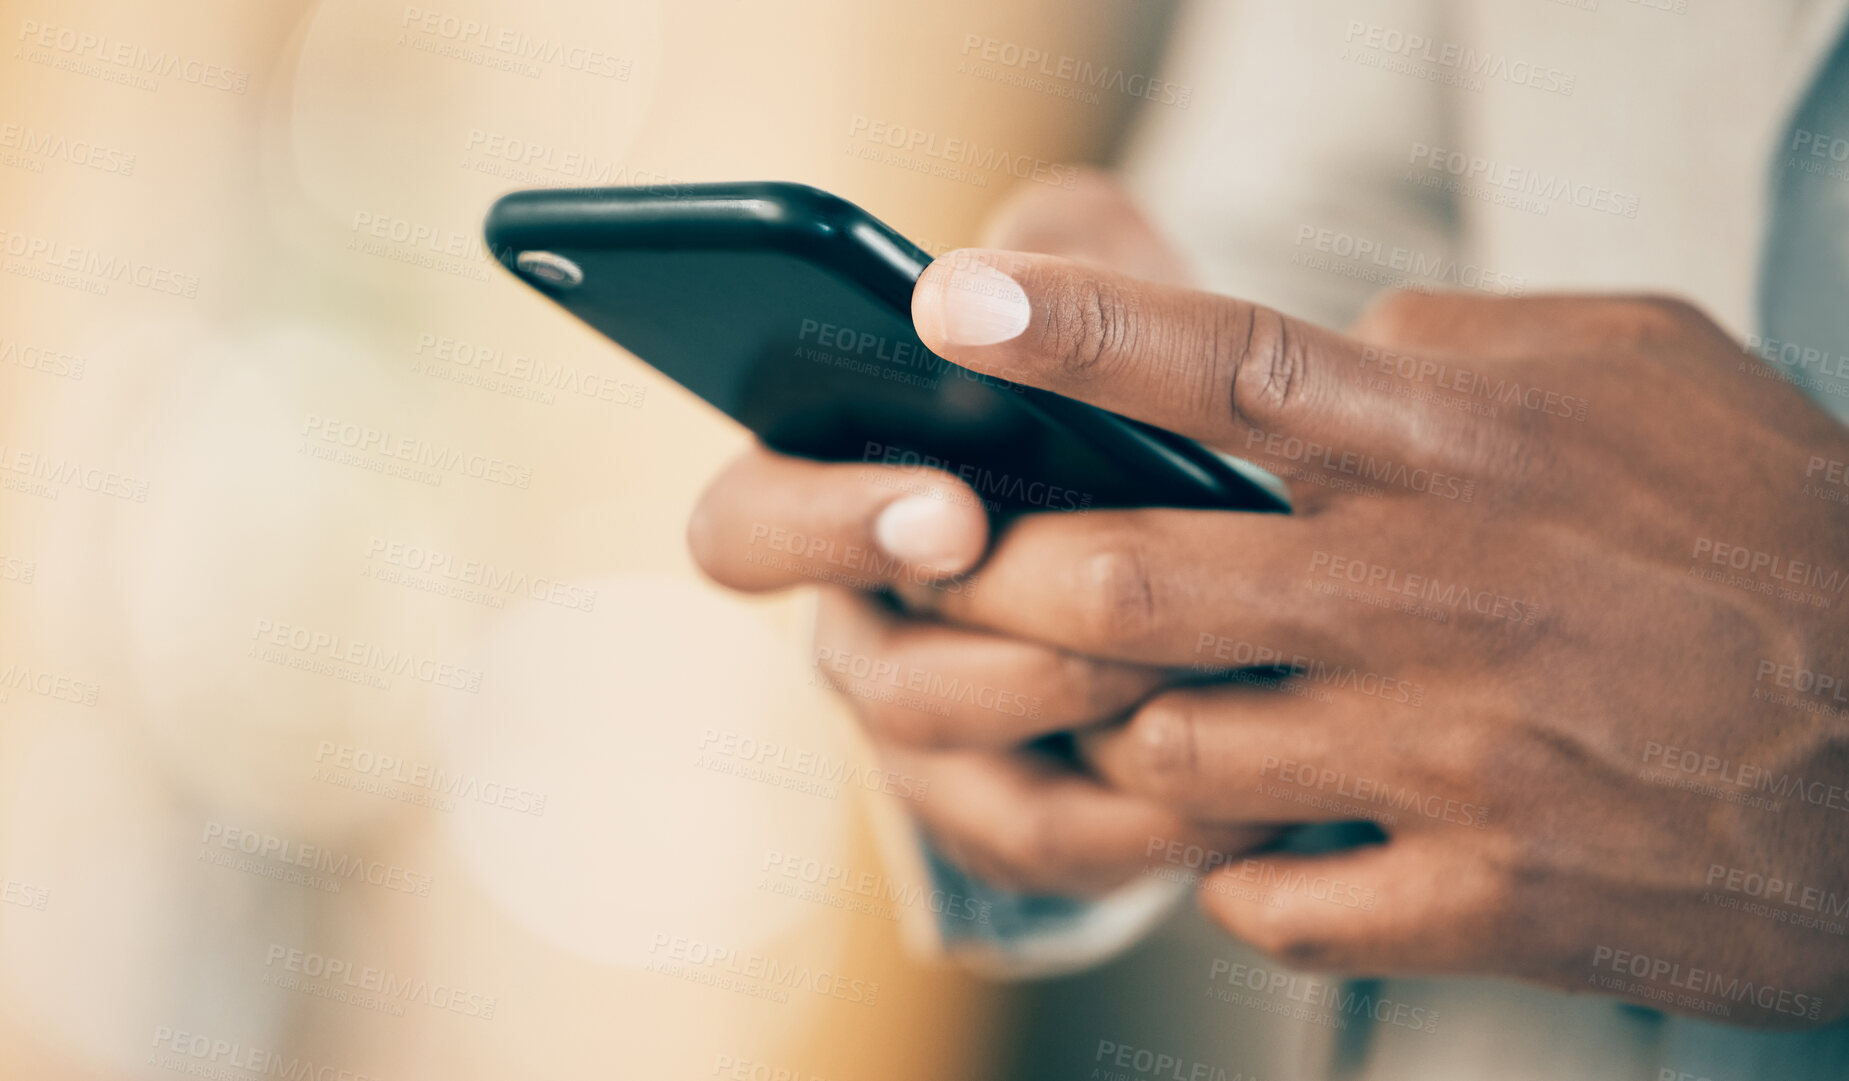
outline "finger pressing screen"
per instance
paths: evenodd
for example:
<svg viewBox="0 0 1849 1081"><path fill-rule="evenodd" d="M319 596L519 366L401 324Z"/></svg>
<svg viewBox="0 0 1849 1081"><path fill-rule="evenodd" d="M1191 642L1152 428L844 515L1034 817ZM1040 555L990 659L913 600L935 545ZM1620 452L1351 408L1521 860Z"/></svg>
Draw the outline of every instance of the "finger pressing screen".
<svg viewBox="0 0 1849 1081"><path fill-rule="evenodd" d="M1370 454L1408 465L1427 461L1460 435L1455 414L1397 395L1364 376L1363 345L1340 334L1234 298L1145 281L1053 256L965 248L940 257L926 269L913 294L913 321L924 344L944 358L973 370L1053 391L1187 436L1261 464L1276 458L1301 459L1309 446L1318 454ZM1292 439L1295 453L1273 445Z"/></svg>

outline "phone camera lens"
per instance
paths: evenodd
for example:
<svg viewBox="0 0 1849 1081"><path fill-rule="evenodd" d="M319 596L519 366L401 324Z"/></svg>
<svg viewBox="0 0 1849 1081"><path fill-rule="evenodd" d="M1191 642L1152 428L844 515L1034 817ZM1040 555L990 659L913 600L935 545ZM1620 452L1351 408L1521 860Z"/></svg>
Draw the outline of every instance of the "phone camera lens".
<svg viewBox="0 0 1849 1081"><path fill-rule="evenodd" d="M583 281L583 272L575 262L555 253L539 250L521 251L516 258L516 266L521 272L538 281L559 288L574 288Z"/></svg>

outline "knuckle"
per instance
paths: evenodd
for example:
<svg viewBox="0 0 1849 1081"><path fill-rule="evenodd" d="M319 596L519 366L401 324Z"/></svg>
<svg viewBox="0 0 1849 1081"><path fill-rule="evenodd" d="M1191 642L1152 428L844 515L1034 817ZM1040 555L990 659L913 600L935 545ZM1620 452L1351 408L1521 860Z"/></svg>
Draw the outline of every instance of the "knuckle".
<svg viewBox="0 0 1849 1081"><path fill-rule="evenodd" d="M1078 610L1077 629L1087 642L1139 643L1147 640L1159 624L1160 618L1147 562L1138 546L1132 542L1115 541L1087 558L1082 566L1076 600Z"/></svg>
<svg viewBox="0 0 1849 1081"><path fill-rule="evenodd" d="M1399 768L1417 774L1414 783L1466 805L1487 807L1493 791L1504 786L1488 782L1488 778L1511 779L1527 777L1532 771L1526 760L1534 749L1508 739L1505 730L1492 726L1451 726L1449 730L1425 741L1421 753L1403 760Z"/></svg>
<svg viewBox="0 0 1849 1081"><path fill-rule="evenodd" d="M1232 353L1220 364L1231 367L1231 411L1234 417L1262 428L1274 419L1294 413L1307 390L1308 358L1300 330L1280 314L1267 308L1253 308L1248 316L1249 324L1243 343L1231 342Z"/></svg>
<svg viewBox="0 0 1849 1081"><path fill-rule="evenodd" d="M1440 763L1444 781L1454 783L1485 776L1507 777L1502 771L1516 766L1506 735L1486 726L1455 726L1449 740L1444 741L1436 760Z"/></svg>
<svg viewBox="0 0 1849 1081"><path fill-rule="evenodd" d="M1191 792L1201 775L1196 717L1191 709L1173 698L1163 697L1152 701L1136 712L1127 726L1132 751L1131 762L1152 796L1160 800L1180 798Z"/></svg>
<svg viewBox="0 0 1849 1081"><path fill-rule="evenodd" d="M1044 354L1055 358L1063 374L1075 380L1091 380L1107 374L1112 359L1127 355L1134 333L1134 324L1123 288L1081 270L1064 276L1050 291L1052 298L1041 344Z"/></svg>

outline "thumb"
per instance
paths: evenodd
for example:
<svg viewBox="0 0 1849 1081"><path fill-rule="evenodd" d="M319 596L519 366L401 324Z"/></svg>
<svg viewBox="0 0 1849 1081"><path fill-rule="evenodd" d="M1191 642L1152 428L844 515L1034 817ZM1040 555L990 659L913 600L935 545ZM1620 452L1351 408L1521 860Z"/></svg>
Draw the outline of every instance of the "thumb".
<svg viewBox="0 0 1849 1081"><path fill-rule="evenodd" d="M889 586L924 586L970 570L986 551L989 527L984 505L974 490L954 476L923 466L866 462L821 462L781 455L755 446L720 474L702 496L688 524L687 540L695 560L712 579L732 589L755 593L819 581L867 591Z"/></svg>

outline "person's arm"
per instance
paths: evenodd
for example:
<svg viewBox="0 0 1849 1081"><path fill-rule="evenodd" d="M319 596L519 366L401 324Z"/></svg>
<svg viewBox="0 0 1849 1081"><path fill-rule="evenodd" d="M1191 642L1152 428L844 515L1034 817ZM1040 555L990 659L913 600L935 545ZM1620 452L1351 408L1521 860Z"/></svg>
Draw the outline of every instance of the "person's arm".
<svg viewBox="0 0 1849 1081"><path fill-rule="evenodd" d="M1225 928L1292 967L1354 973L1503 975L1761 1027L1813 1024L1849 1016L1849 944L1808 930L1823 899L1849 897L1849 764L1842 751L1849 714L1849 506L1805 493L1816 460L1849 461L1849 431L1786 383L1756 371L1739 346L1694 307L1665 297L1557 295L1515 299L1397 293L1381 300L1345 336L1234 298L1136 281L1044 255L965 251L929 267L914 294L914 320L927 347L955 363L1067 395L1244 455L1290 479L1296 513L1286 516L1150 509L1023 517L995 540L977 592L932 597L939 659L955 627L970 659L995 635L1104 661L1163 667L1285 665L1286 681L1176 685L1080 739L1084 758L1115 796L1147 800L1195 825L1377 820L1384 842L1317 855L1270 853L1208 876L1200 901ZM1097 873L1119 836L1067 818L1073 837L1040 860ZM1137 871L1146 855L1118 852L1123 870ZM1748 901L1765 904L1768 919L1742 919ZM909 662L901 646L878 651L888 664ZM836 617L867 632L864 612Z"/></svg>

